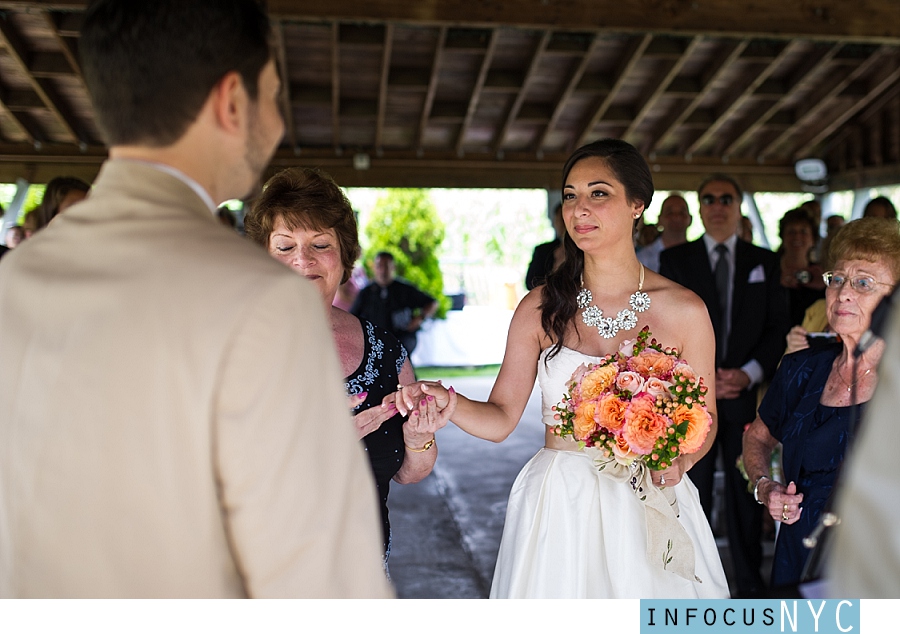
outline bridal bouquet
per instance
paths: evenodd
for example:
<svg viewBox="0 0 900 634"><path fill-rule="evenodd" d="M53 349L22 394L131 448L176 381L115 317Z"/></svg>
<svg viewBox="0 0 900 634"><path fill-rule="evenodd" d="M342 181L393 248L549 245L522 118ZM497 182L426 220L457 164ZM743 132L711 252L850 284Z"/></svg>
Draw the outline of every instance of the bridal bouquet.
<svg viewBox="0 0 900 634"><path fill-rule="evenodd" d="M624 342L617 353L604 357L599 363L581 366L574 372L562 401L554 408L559 424L553 428L557 436L572 436L583 447L595 447L604 457L630 467L634 461L641 461L651 470L665 470L679 455L694 453L703 445L711 425L711 418L705 404L706 387L689 364L680 358L676 349L662 347L645 327L634 340Z"/></svg>

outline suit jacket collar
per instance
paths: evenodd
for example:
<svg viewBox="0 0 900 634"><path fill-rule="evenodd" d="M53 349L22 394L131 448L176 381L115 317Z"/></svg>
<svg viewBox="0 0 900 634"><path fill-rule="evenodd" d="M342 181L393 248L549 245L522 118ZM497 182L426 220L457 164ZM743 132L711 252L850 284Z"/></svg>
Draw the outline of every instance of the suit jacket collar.
<svg viewBox="0 0 900 634"><path fill-rule="evenodd" d="M139 200L158 210L173 209L185 210L207 218L212 222L217 222L207 204L185 180L160 169L152 163L120 159L110 159L103 164L91 190L90 197L98 201L108 197L116 199L120 202L122 198ZM121 205L112 205L113 210Z"/></svg>

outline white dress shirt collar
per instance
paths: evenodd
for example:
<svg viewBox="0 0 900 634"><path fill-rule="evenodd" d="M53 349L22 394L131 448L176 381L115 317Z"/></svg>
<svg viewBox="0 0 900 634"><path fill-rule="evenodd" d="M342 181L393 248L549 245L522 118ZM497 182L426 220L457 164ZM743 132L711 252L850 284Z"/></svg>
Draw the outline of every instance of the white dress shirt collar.
<svg viewBox="0 0 900 634"><path fill-rule="evenodd" d="M119 158L113 160L129 161L143 164L170 175L179 180L188 186L201 198L212 214L216 213L217 207L209 193L196 181L179 170L169 165L157 162L130 158Z"/></svg>

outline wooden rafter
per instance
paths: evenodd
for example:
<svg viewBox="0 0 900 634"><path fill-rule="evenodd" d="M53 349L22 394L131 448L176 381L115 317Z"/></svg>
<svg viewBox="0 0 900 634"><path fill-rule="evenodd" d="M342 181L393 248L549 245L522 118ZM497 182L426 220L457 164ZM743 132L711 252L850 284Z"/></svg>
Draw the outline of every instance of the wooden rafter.
<svg viewBox="0 0 900 634"><path fill-rule="evenodd" d="M448 28L445 26L440 29L431 66L430 79L423 103L423 106L415 145L417 152L421 152L423 148L424 135L431 113L437 89L439 75L439 71L445 48L448 31Z"/></svg>
<svg viewBox="0 0 900 634"><path fill-rule="evenodd" d="M544 131L535 144L534 149L535 153L541 153L550 134L555 128L566 106L582 79L590 61L599 46L601 41L599 35L594 35L589 47L570 75L564 89L555 102L551 116L545 127Z"/></svg>
<svg viewBox="0 0 900 634"><path fill-rule="evenodd" d="M638 62L646 49L650 44L653 38L653 34L646 34L632 39L628 46L617 70L613 84L609 92L594 111L577 135L577 141L570 150L581 146L590 139L593 129L606 113L619 93L628 74Z"/></svg>
<svg viewBox="0 0 900 634"><path fill-rule="evenodd" d="M781 96L761 112L757 114L755 120L741 126L742 130L737 131L732 140L723 143L723 149L718 153L724 156L729 156L744 144L757 135L760 129L796 95L799 90L803 88L805 79L814 75L822 69L828 66L843 46L841 43L831 47L816 60L802 69L791 78L790 84Z"/></svg>
<svg viewBox="0 0 900 634"><path fill-rule="evenodd" d="M0 110L18 131L25 138L28 143L33 144L38 140L33 131L29 128L33 127L23 119L21 114L11 103L12 99L10 95L4 91L0 90Z"/></svg>
<svg viewBox="0 0 900 634"><path fill-rule="evenodd" d="M741 55L748 45L748 41L732 41L727 44L722 54L715 57L712 65L704 74L698 92L691 100L675 110L662 126L656 138L648 141L645 146L647 152L654 151L666 143L669 139L706 99L725 72Z"/></svg>
<svg viewBox="0 0 900 634"><path fill-rule="evenodd" d="M340 152L340 97L341 93L340 86L340 24L336 21L331 24L331 103L332 125L332 143L336 152Z"/></svg>
<svg viewBox="0 0 900 634"><path fill-rule="evenodd" d="M376 151L380 151L382 147L384 124L387 103L388 81L390 73L393 36L394 28L392 24L387 24L385 28L380 80L379 83L379 92L377 110L377 115L374 144Z"/></svg>
<svg viewBox="0 0 900 634"><path fill-rule="evenodd" d="M455 145L455 149L458 155L462 155L466 135L476 112L487 75L491 65L498 40L496 30L491 29L489 39L476 81L470 97L465 117L459 131Z"/></svg>
<svg viewBox="0 0 900 634"><path fill-rule="evenodd" d="M284 23L280 20L274 22L273 27L274 44L281 84L280 100L285 129L285 136L289 144L295 151L299 149L296 130L294 122L290 80L288 70L288 63L285 44L284 31Z"/></svg>
<svg viewBox="0 0 900 634"><path fill-rule="evenodd" d="M759 86L775 72L783 61L789 56L798 45L797 43L789 43L781 48L780 52L759 72L751 78L742 77L739 81L743 86L738 85L729 90L730 97L720 106L715 121L686 148L683 153L687 155L693 155L708 142L720 133L720 129L731 120L731 118L748 100L752 98Z"/></svg>
<svg viewBox="0 0 900 634"><path fill-rule="evenodd" d="M678 58L667 63L665 69L656 76L650 80L650 88L644 95L631 123L621 136L625 141L631 141L636 131L647 115L659 101L674 78L680 73L684 66L701 42L701 38L696 37L691 39L683 52Z"/></svg>
<svg viewBox="0 0 900 634"><path fill-rule="evenodd" d="M864 124L883 110L892 100L900 98L900 81L879 97L868 104L864 112L860 113L858 117L857 124ZM828 155L832 153L846 142L851 134L851 127L844 126L841 132L837 133L834 137L828 140L821 151L821 155ZM812 139L799 150L798 154L807 149L806 146L813 147Z"/></svg>
<svg viewBox="0 0 900 634"><path fill-rule="evenodd" d="M796 130L811 122L845 90L848 86L861 77L873 67L873 65L884 59L887 49L879 48L842 79L835 81L830 81L824 88L809 96L805 103L805 109L797 113L795 117L795 124L780 134L759 151L759 156L764 158L774 153L775 149L795 135Z"/></svg>
<svg viewBox="0 0 900 634"><path fill-rule="evenodd" d="M53 86L48 80L36 78L30 69L28 63L29 55L26 47L13 25L6 19L0 18L0 43L5 47L10 58L35 91L66 134L74 141L83 143L87 141L75 130L81 128L76 123L58 96ZM36 137L34 141L40 141Z"/></svg>
<svg viewBox="0 0 900 634"><path fill-rule="evenodd" d="M538 65L552 37L552 32L548 30L544 32L533 52L527 69L521 85L500 129L495 137L492 151L496 154L500 151L510 127L515 120L526 98L531 80L534 75Z"/></svg>
<svg viewBox="0 0 900 634"><path fill-rule="evenodd" d="M798 159L806 156L820 143L826 139L845 123L875 101L877 97L892 86L900 90L900 67L895 65L891 71L886 73L875 85L869 88L869 92L864 96L857 99L853 105L842 111L840 115L802 144L799 148L794 151L794 158Z"/></svg>

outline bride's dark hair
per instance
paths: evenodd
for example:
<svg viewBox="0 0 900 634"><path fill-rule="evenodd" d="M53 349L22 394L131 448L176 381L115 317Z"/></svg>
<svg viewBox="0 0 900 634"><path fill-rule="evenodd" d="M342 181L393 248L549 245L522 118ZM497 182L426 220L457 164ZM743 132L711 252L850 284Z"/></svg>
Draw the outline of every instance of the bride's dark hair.
<svg viewBox="0 0 900 634"><path fill-rule="evenodd" d="M567 329L574 317L577 309L576 297L580 287L584 264L584 255L566 231L563 237L564 259L560 267L549 275L543 290L540 308L542 328L554 344L546 359L552 358L562 349ZM562 195L565 206L565 187L568 176L575 164L587 158L602 158L618 181L622 183L628 202L642 201L645 209L649 206L654 192L652 177L647 163L638 151L625 141L606 138L583 146L574 151L563 167Z"/></svg>

